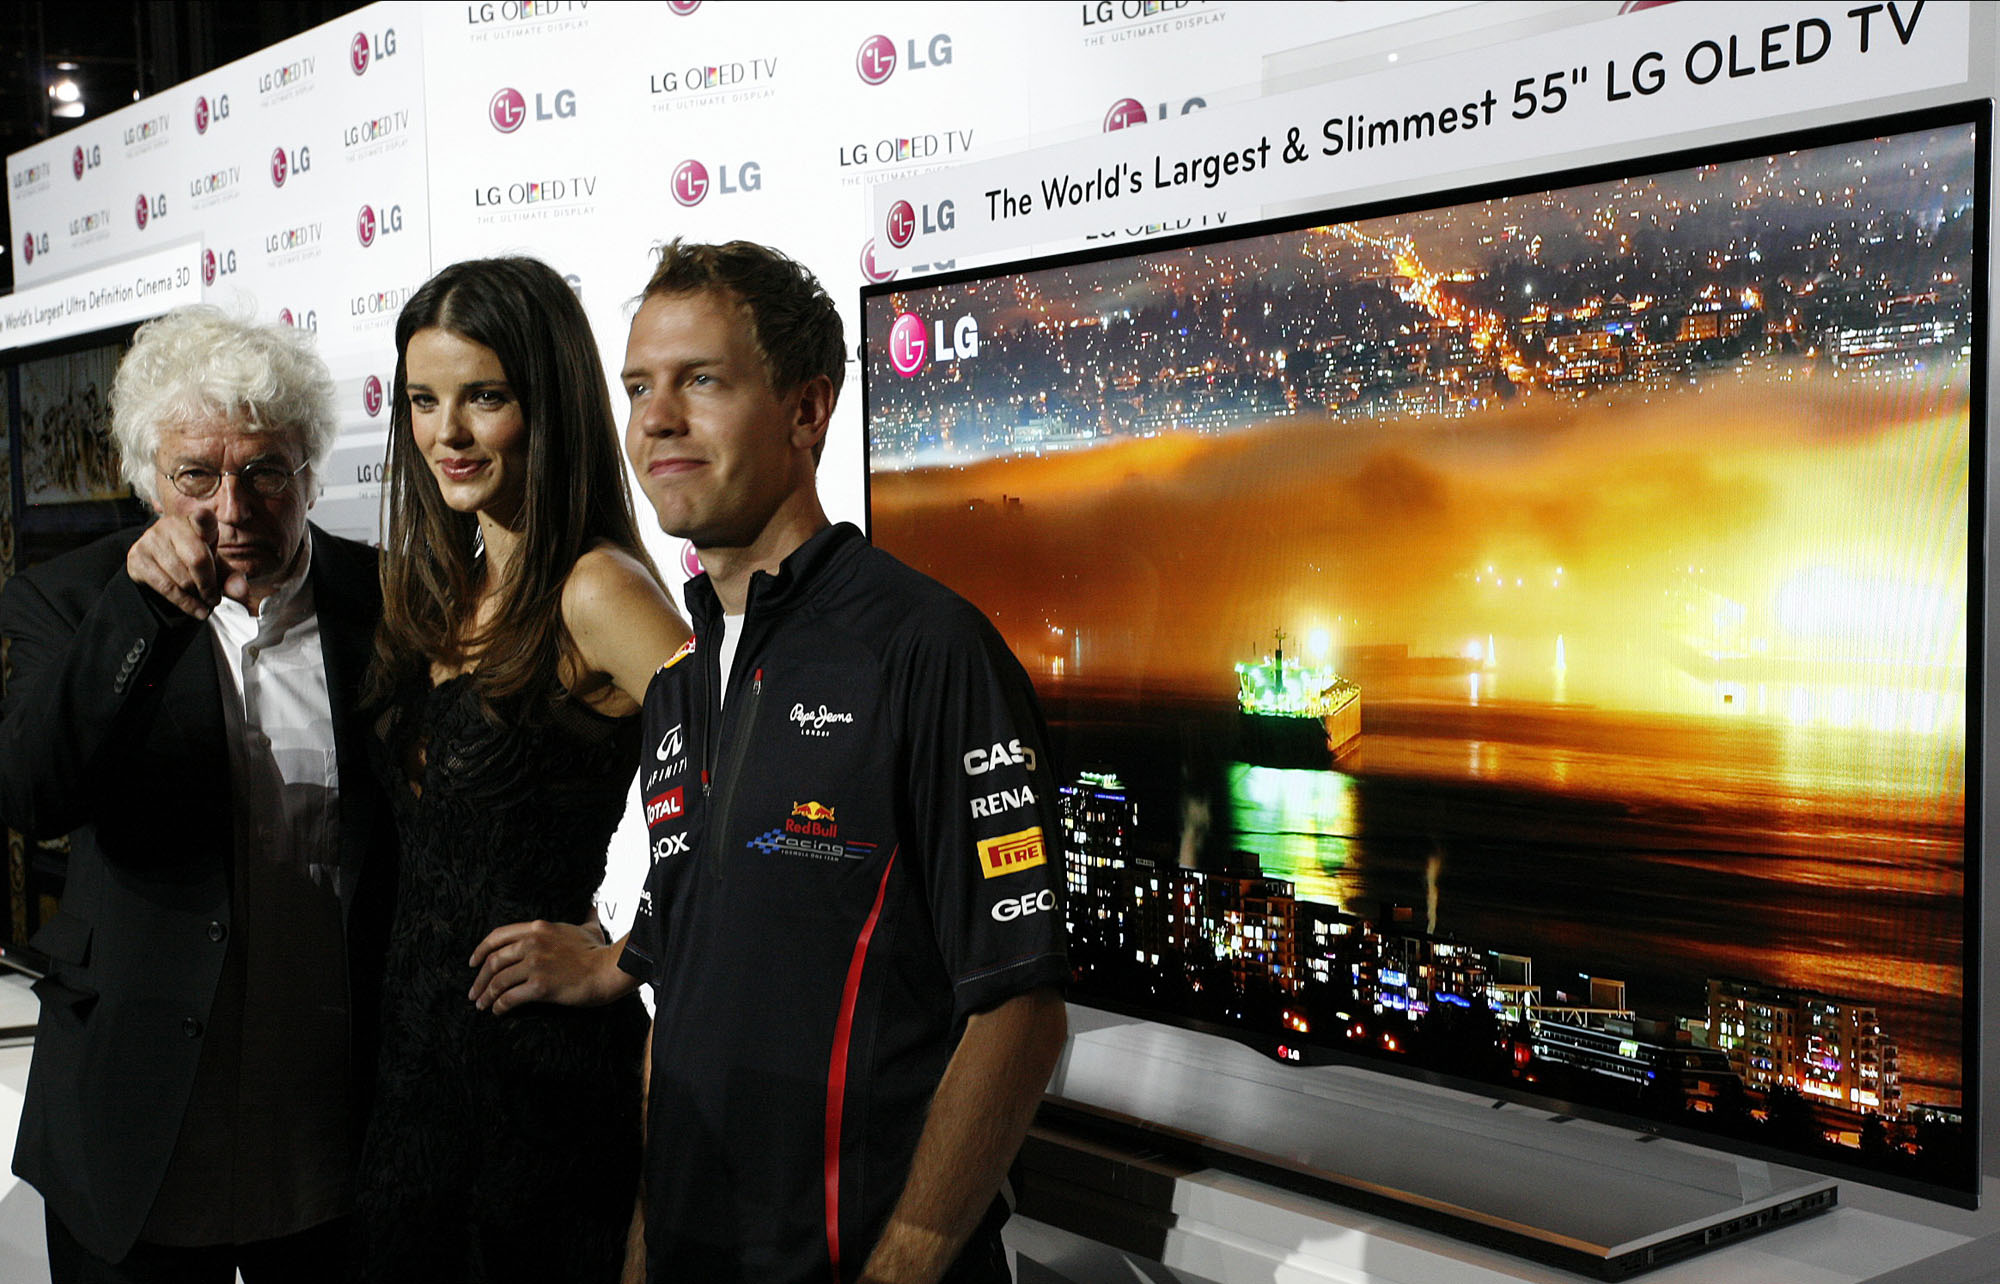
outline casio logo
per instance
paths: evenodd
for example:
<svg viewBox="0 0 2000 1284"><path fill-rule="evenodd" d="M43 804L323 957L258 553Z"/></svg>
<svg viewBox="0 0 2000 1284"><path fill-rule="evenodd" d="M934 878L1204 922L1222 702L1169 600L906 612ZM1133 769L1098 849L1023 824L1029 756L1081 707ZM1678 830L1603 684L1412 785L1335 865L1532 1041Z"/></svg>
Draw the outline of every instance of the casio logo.
<svg viewBox="0 0 2000 1284"><path fill-rule="evenodd" d="M963 766L967 775L981 775L1006 765L1022 765L1031 771L1036 767L1036 756L1032 747L1024 748L1017 738L1003 744L997 742L989 748L977 748L966 753L963 757Z"/></svg>

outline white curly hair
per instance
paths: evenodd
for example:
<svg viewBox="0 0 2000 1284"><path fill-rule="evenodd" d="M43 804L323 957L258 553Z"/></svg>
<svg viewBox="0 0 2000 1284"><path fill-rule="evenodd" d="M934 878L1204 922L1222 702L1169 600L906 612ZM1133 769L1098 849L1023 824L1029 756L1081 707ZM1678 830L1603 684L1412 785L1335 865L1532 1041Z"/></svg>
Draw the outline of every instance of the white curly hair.
<svg viewBox="0 0 2000 1284"><path fill-rule="evenodd" d="M142 326L118 368L111 395L113 433L120 452L122 473L142 500L157 507L157 455L160 431L223 419L248 432L296 431L312 466L311 498L318 494L319 476L337 434L333 381L309 334L280 324L262 324L235 318L216 306L197 304L175 309Z"/></svg>

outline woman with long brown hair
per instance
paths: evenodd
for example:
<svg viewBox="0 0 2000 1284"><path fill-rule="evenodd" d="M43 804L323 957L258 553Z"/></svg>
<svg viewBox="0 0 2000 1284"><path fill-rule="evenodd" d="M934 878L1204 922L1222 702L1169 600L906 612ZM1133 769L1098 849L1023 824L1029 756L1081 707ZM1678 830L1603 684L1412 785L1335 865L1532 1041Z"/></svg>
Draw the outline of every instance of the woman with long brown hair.
<svg viewBox="0 0 2000 1284"><path fill-rule="evenodd" d="M382 1062L362 1163L359 1237L364 1278L432 1281L615 1280L623 1259L638 1170L640 1076L647 1019L635 996L600 1007L519 1001L538 986L490 1007L467 990L505 924L573 934L583 930L639 757L637 715L648 680L688 637L639 541L602 368L581 306L558 274L534 259L508 258L456 263L414 294L399 318L382 571L385 604L368 691L379 736L377 763L396 803L402 861L386 976Z"/></svg>

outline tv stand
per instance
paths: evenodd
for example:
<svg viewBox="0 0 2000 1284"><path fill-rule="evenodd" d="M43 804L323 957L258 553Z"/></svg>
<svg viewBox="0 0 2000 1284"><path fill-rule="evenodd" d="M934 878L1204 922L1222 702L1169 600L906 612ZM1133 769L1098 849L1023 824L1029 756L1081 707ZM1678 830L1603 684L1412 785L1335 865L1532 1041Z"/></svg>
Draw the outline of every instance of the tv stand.
<svg viewBox="0 0 2000 1284"><path fill-rule="evenodd" d="M1252 1215L1259 1200L1349 1223L1392 1217L1404 1233L1501 1259L1493 1248L1602 1278L1623 1278L1792 1224L1786 1243L1813 1243L1872 1216L1837 1212L1834 1182L1813 1173L1353 1067L1283 1067L1228 1039L1072 1006L1072 1039L1053 1077L1041 1124L1024 1151L1023 1214L1165 1262L1171 1244L1191 1242L1202 1208L1232 1238L1241 1220L1270 1221L1271 1209ZM1895 1235L1878 1228L1867 1239L1876 1258L1894 1240L1912 1262L1964 1245L1971 1235L1913 1224ZM1993 1219L1940 1207L1938 1213L1972 1223ZM1699 1271L1687 1279L1738 1278Z"/></svg>

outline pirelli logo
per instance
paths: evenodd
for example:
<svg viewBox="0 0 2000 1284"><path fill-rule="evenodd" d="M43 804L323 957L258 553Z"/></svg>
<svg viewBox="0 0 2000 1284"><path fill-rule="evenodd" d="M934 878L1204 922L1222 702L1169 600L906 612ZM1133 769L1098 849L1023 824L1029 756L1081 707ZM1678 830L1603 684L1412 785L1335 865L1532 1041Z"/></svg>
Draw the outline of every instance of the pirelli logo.
<svg viewBox="0 0 2000 1284"><path fill-rule="evenodd" d="M983 877L989 879L1046 864L1047 852L1042 829L1038 826L990 839L981 840L977 843Z"/></svg>

